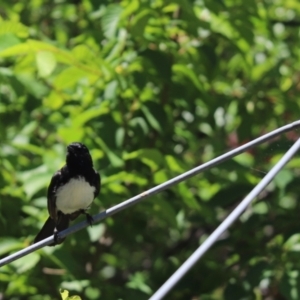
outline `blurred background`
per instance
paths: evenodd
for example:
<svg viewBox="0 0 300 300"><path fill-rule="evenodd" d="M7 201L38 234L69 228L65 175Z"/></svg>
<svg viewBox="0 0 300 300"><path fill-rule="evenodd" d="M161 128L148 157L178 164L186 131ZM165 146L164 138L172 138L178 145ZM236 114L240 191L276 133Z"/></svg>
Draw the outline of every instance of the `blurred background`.
<svg viewBox="0 0 300 300"><path fill-rule="evenodd" d="M91 215L102 211L253 139L299 118L300 62L300 2L296 0L247 0L204 1L200 0L154 1L133 0L113 1L77 0L71 1L1 0L0 12L0 256L4 257L29 245L48 216L46 193L52 174L64 164L67 143L79 141L89 146L96 168L102 175L102 191L90 209ZM148 299L210 234L283 155L300 135L294 130L156 195L93 226L69 236L61 246L43 248L0 269L0 299L60 299L59 288L65 289L85 299ZM300 299L300 278L299 157L295 157L259 197L259 198L172 291L165 299L217 300L222 299Z"/></svg>

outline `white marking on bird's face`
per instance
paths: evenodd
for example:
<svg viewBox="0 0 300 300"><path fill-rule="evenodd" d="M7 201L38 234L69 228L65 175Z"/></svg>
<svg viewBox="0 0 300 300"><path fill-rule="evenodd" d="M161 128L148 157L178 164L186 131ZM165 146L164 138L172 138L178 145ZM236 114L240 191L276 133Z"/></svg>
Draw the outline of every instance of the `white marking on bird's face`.
<svg viewBox="0 0 300 300"><path fill-rule="evenodd" d="M94 199L94 195L95 187L93 187L82 177L74 178L64 185L57 190L56 196L56 206L58 210L65 214L70 214L76 211L83 209L87 209L90 205Z"/></svg>

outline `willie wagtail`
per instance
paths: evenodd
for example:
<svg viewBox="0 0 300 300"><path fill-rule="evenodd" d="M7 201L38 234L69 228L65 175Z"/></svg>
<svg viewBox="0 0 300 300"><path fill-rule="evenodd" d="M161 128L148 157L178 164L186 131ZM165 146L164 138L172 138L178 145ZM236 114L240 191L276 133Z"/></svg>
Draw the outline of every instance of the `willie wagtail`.
<svg viewBox="0 0 300 300"><path fill-rule="evenodd" d="M58 239L57 232L67 229L69 225L69 221L76 219L81 213L85 214L88 222L91 225L94 219L85 211L91 204L94 198L99 194L101 181L99 173L94 170L91 156L87 147L81 143L75 142L67 147L66 165L54 174L48 188L47 198L48 210L50 215L43 227L34 239L34 243L42 240L54 234L55 236L55 242L49 245L52 246L62 243L64 239Z"/></svg>

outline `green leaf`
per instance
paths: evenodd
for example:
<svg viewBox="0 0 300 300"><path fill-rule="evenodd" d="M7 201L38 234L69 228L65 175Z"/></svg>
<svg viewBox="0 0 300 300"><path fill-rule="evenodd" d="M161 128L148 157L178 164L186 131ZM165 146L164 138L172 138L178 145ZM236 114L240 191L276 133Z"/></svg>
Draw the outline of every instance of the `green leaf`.
<svg viewBox="0 0 300 300"><path fill-rule="evenodd" d="M117 128L116 134L116 138L115 136L116 142L117 147L121 147L124 141L125 137L125 129L123 128L119 128L118 130Z"/></svg>
<svg viewBox="0 0 300 300"><path fill-rule="evenodd" d="M46 51L42 51L37 53L36 58L37 67L39 76L43 78L48 76L51 75L54 70L56 66L56 61L55 57L52 52Z"/></svg>
<svg viewBox="0 0 300 300"><path fill-rule="evenodd" d="M34 252L29 254L28 255L18 259L11 263L16 269L17 273L21 274L31 269L37 264L40 259L40 255L39 254Z"/></svg>
<svg viewBox="0 0 300 300"><path fill-rule="evenodd" d="M63 70L56 76L54 80L54 84L57 89L63 89L75 87L79 80L87 76L86 72L83 70L76 67L71 66Z"/></svg>
<svg viewBox="0 0 300 300"><path fill-rule="evenodd" d="M73 126L76 127L80 127L94 118L98 117L109 112L109 107L103 103L104 104L96 107L91 107L90 109L83 112L73 119Z"/></svg>
<svg viewBox="0 0 300 300"><path fill-rule="evenodd" d="M38 168L23 172L19 174L19 178L23 181L24 185L24 190L26 194L28 199L32 198L32 196L42 189L46 187L47 186L49 182L49 178L51 178L52 174L50 174L47 170L45 166L40 166Z"/></svg>
<svg viewBox="0 0 300 300"><path fill-rule="evenodd" d="M183 173L185 170L182 165L182 164L178 158L177 160L174 156L168 155L166 155L165 158L168 166L170 170L171 170L178 173Z"/></svg>
<svg viewBox="0 0 300 300"><path fill-rule="evenodd" d="M133 127L135 127L139 126L142 130L145 135L148 134L149 130L148 124L146 122L144 118L140 117L135 117L137 118L133 118L129 121L129 125Z"/></svg>
<svg viewBox="0 0 300 300"><path fill-rule="evenodd" d="M0 53L6 49L7 49L16 45L20 44L20 41L15 35L11 34L7 34L9 33L1 35L0 36Z"/></svg>
<svg viewBox="0 0 300 300"><path fill-rule="evenodd" d="M108 157L111 163L114 167L120 167L124 165L124 164L123 160L119 157L112 151L110 149L100 137L97 137L97 142Z"/></svg>
<svg viewBox="0 0 300 300"><path fill-rule="evenodd" d="M24 244L19 241L21 240L9 238L1 238L0 241L0 254L1 256L8 253L21 249L24 245Z"/></svg>
<svg viewBox="0 0 300 300"><path fill-rule="evenodd" d="M116 97L117 93L118 81L116 80L112 80L114 81L109 82L106 86L104 94L104 99L114 99Z"/></svg>
<svg viewBox="0 0 300 300"><path fill-rule="evenodd" d="M63 300L68 300L69 295L69 291L65 290L62 290L61 288L60 292L62 299Z"/></svg>
<svg viewBox="0 0 300 300"><path fill-rule="evenodd" d="M28 28L24 25L18 22L12 21L6 21L0 20L0 36L6 34L11 33L16 35L19 37L25 38L27 37L29 32Z"/></svg>
<svg viewBox="0 0 300 300"><path fill-rule="evenodd" d="M74 280L72 281L63 281L61 284L62 288L66 289L73 290L80 292L86 287L90 285L90 281L88 280ZM74 296L73 297L69 297L71 300Z"/></svg>
<svg viewBox="0 0 300 300"><path fill-rule="evenodd" d="M88 231L90 238L91 241L94 242L98 241L103 235L106 229L104 224L95 224L95 225L88 227Z"/></svg>
<svg viewBox="0 0 300 300"><path fill-rule="evenodd" d="M62 94L56 90L52 90L48 95L44 97L43 101L44 107L55 110L60 108L64 103L64 99L65 100Z"/></svg>
<svg viewBox="0 0 300 300"><path fill-rule="evenodd" d="M156 172L155 173L153 179L155 183L156 184L160 184L168 180L169 179L165 170L160 170Z"/></svg>
<svg viewBox="0 0 300 300"><path fill-rule="evenodd" d="M241 165L247 167L252 167L254 163L254 159L252 155L248 153L244 152L246 153L239 154L239 155L234 157L233 160L240 164Z"/></svg>
<svg viewBox="0 0 300 300"><path fill-rule="evenodd" d="M161 127L159 123L155 117L150 111L147 106L143 105L141 109L143 112L147 120L152 127L156 130L160 132L161 131Z"/></svg>
<svg viewBox="0 0 300 300"><path fill-rule="evenodd" d="M293 269L291 270L287 270L282 277L279 287L279 290L285 299L294 300L295 300L299 299L300 291L299 285L300 281L299 275L300 275L299 269Z"/></svg>
<svg viewBox="0 0 300 300"><path fill-rule="evenodd" d="M292 181L294 177L293 173L289 170L282 170L282 171L278 173L278 174L274 179L275 184L280 188L283 189Z"/></svg>
<svg viewBox="0 0 300 300"><path fill-rule="evenodd" d="M62 299L63 300L81 300L81 297L77 296L69 296L69 291L61 289L60 292Z"/></svg>
<svg viewBox="0 0 300 300"><path fill-rule="evenodd" d="M172 70L173 72L176 76L181 75L182 75L190 80L199 91L203 91L203 87L197 76L193 70L185 65L177 64L175 64L172 66Z"/></svg>
<svg viewBox="0 0 300 300"><path fill-rule="evenodd" d="M144 293L148 295L150 295L152 292L151 288L145 283L146 279L144 274L141 272L136 272L136 273L130 276L130 281L125 285L130 288L139 290Z"/></svg>
<svg viewBox="0 0 300 300"><path fill-rule="evenodd" d="M16 79L17 78L19 82L21 82L26 89L26 91L34 96L39 99L40 99L48 92L48 88L36 78L30 72L28 73L20 73L16 75Z"/></svg>
<svg viewBox="0 0 300 300"><path fill-rule="evenodd" d="M110 184L111 189L113 187L117 188L119 193L126 191L126 189L124 189L124 186L117 184L117 181L121 181L123 185L123 183L130 184L134 183L138 185L143 186L146 184L147 184L147 180L144 178L135 174L122 171L118 173L107 177L102 180L102 183L105 184Z"/></svg>
<svg viewBox="0 0 300 300"><path fill-rule="evenodd" d="M150 167L153 172L163 165L163 158L160 152L155 149L140 149L140 150L129 153L124 154L123 156L124 160L135 159L140 159L142 162Z"/></svg>
<svg viewBox="0 0 300 300"><path fill-rule="evenodd" d="M181 199L188 207L192 209L198 210L200 209L200 205L199 204L196 200L195 197L189 189L185 183L182 183L178 185L178 190L181 197Z"/></svg>
<svg viewBox="0 0 300 300"><path fill-rule="evenodd" d="M133 0L128 2L121 15L121 18L125 20L129 17L135 12L137 11L140 6L140 2L137 0Z"/></svg>
<svg viewBox="0 0 300 300"><path fill-rule="evenodd" d="M131 30L131 34L132 34L137 37L143 37L146 25L147 25L149 20L152 16L153 15L153 11L149 9L145 9L141 11L136 15L135 15L133 20L132 23Z"/></svg>
<svg viewBox="0 0 300 300"><path fill-rule="evenodd" d="M112 4L108 6L107 7L103 16L102 15L101 24L102 25L105 37L109 38L113 38L116 34L118 26L123 10L123 8L118 4Z"/></svg>
<svg viewBox="0 0 300 300"><path fill-rule="evenodd" d="M300 250L300 235L299 233L295 233L297 234L294 234L290 237L289 238L284 244L284 249L286 249L288 251L294 251L299 252Z"/></svg>
<svg viewBox="0 0 300 300"><path fill-rule="evenodd" d="M267 214L269 211L267 204L264 202L258 202L260 203L255 203L252 208L253 212L259 214Z"/></svg>
<svg viewBox="0 0 300 300"><path fill-rule="evenodd" d="M74 141L80 141L83 139L85 132L83 127L80 128L76 127L78 128L71 126L73 127L63 127L59 128L57 133L60 138L67 144L68 144Z"/></svg>

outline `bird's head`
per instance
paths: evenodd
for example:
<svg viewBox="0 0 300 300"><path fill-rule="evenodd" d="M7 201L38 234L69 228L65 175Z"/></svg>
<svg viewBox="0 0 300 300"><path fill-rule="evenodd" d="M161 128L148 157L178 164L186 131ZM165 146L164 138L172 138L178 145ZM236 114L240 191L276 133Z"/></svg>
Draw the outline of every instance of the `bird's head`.
<svg viewBox="0 0 300 300"><path fill-rule="evenodd" d="M88 149L84 144L78 142L74 142L67 146L67 153L66 162L68 166L68 167L77 168L77 167L82 168L88 168L93 166L93 164L91 156Z"/></svg>

